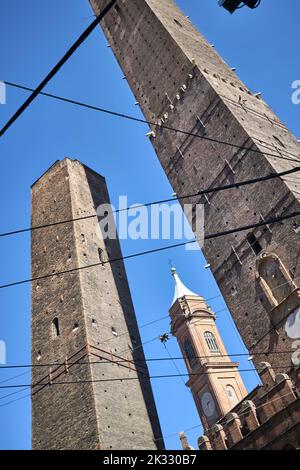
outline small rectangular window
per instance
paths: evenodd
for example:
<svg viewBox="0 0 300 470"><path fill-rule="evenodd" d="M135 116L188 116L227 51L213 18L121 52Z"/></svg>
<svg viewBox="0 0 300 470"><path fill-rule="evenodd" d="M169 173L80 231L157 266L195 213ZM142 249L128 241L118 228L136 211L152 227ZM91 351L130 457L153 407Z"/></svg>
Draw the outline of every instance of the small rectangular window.
<svg viewBox="0 0 300 470"><path fill-rule="evenodd" d="M247 240L251 248L256 255L258 255L262 250L262 248L260 244L257 240L256 236L252 233L249 233L247 236Z"/></svg>

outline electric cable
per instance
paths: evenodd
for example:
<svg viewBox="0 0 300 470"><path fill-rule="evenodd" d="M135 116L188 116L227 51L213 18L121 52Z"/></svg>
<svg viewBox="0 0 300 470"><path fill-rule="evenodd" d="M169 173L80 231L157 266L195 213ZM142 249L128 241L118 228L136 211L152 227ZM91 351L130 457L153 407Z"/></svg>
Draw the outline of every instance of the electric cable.
<svg viewBox="0 0 300 470"><path fill-rule="evenodd" d="M115 4L117 0L111 0L105 8L101 12L96 18L85 30L80 36L72 45L64 55L37 87L28 98L15 113L3 127L0 131L0 137L2 137L5 133L12 125L23 113L30 105L39 94L53 77L57 74L60 69L70 58L81 45L90 35L98 25L101 20L102 20Z"/></svg>
<svg viewBox="0 0 300 470"><path fill-rule="evenodd" d="M160 129L164 129L183 134L184 135L197 138L222 145L231 147L243 151L247 151L271 157L294 162L299 162L300 155L296 155L289 153L289 155L295 157L295 159L291 159L285 156L275 154L243 146L211 137L206 136L168 126L164 124L160 124L141 118L99 107L63 97L48 93L40 92L41 95L61 101L104 113L110 115L137 122ZM8 81L3 81L6 85L21 89L28 91L34 91L34 89L13 83Z"/></svg>
<svg viewBox="0 0 300 470"><path fill-rule="evenodd" d="M84 266L77 267L72 269L43 275L30 278L2 285L0 285L0 289L3 289L46 279L68 274L104 265L147 255L168 250L174 248L185 246L197 242L197 238L192 240L186 241L179 243L141 252L135 253L117 258L112 259ZM300 212L298 211L281 217L277 217L251 224L211 234L205 235L203 240L209 240L250 230L256 228L282 222L299 216Z"/></svg>
<svg viewBox="0 0 300 470"><path fill-rule="evenodd" d="M256 410L261 408L268 404L275 402L292 394L299 393L300 389L295 389L295 390L288 392L287 393L273 399L267 400L262 404L260 405L256 406ZM160 440L178 436L179 433L174 433L164 436L161 437L163 438L159 438L155 439L156 442ZM189 428L183 431L185 433L194 430L198 428L203 428L202 424L200 424ZM246 411L238 414L239 417L243 416L247 414L248 414L248 410ZM206 429L206 432L213 430L213 427ZM222 421L222 417L221 420L219 421Z"/></svg>
<svg viewBox="0 0 300 470"><path fill-rule="evenodd" d="M64 366L65 363L55 363L46 363L24 364L17 364L0 366L0 371L7 369L30 368L38 368L51 367L58 366L56 367ZM249 356L249 353L231 353L227 354L204 355L198 356L189 356L189 359L197 359L224 358L245 357ZM171 360L174 361L183 361L188 358L184 356L172 357L169 353L169 357L162 357L139 359L133 359L133 362L163 362ZM127 363L131 360L127 359L123 359L119 360L114 360L113 362L110 360L106 360L83 362L78 362L73 365L79 365L110 364L110 363L117 364ZM255 353L251 353L252 356L268 356L292 353L296 350L286 350L284 351L264 351ZM144 342L139 345L137 349L142 346L158 340L158 336L152 339ZM21 374L13 378L15 378L26 374ZM127 351L120 352L117 354L122 354ZM0 383L1 384L7 381L0 382ZM6 381L12 380L11 378ZM128 351L132 351L129 348Z"/></svg>
<svg viewBox="0 0 300 470"><path fill-rule="evenodd" d="M197 373L189 372L178 374L170 374L152 375L132 377L123 377L103 379L78 380L70 381L63 381L59 382L54 380L51 383L47 382L40 382L36 384L24 384L8 385L4 385L0 386L0 389L11 389L28 387L43 386L64 385L84 384L91 383L102 383L123 381L142 380L159 379L166 378L187 377L227 373L226 369L225 371L214 371ZM250 369L239 369L239 372L251 372L256 371L255 367ZM274 366L273 369L282 370L282 366Z"/></svg>
<svg viewBox="0 0 300 470"><path fill-rule="evenodd" d="M187 195L164 199L137 205L134 206L134 209L156 205L183 200L189 198L196 197L217 192L241 187L267 181L276 178L280 178L300 171L300 167L295 167L279 173L272 173L268 175L254 179L246 180L213 188L209 188ZM98 217L96 213L89 215L56 222L31 227L2 233L0 233L0 237L5 237L28 232L65 224L89 219ZM132 207L126 207L108 212L108 215L132 210Z"/></svg>
<svg viewBox="0 0 300 470"><path fill-rule="evenodd" d="M29 394L27 394L23 396L18 398L2 404L0 404L0 408L6 407L7 406L13 403L17 402L26 398L30 398L31 396L30 392Z"/></svg>

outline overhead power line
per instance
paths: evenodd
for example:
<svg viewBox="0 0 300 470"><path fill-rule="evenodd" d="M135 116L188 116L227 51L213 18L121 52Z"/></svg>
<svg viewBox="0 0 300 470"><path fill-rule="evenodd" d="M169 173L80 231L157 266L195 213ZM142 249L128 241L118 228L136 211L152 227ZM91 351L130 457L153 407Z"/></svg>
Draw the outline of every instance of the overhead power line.
<svg viewBox="0 0 300 470"><path fill-rule="evenodd" d="M2 404L0 404L0 408L5 407L13 403L17 402L26 398L30 398L31 397L31 393L27 393L27 394L23 396L12 400ZM24 390L20 390L17 392L26 391ZM27 386L26 389L27 390L28 390ZM10 395L12 395L11 393Z"/></svg>
<svg viewBox="0 0 300 470"><path fill-rule="evenodd" d="M289 352L293 352L296 350L290 351L275 352L267 351L257 352L252 352L252 349L258 345L264 338L268 334L274 330L283 322L289 317L291 313L289 312L277 323L272 325L272 328L270 329L259 338L257 339L255 344L251 347L247 353L241 353L247 356L254 356L267 355L265 356L276 354L284 354ZM140 328L144 327L162 320L162 319L169 318L169 315L164 317L157 319L147 324L141 326ZM274 288L275 290L280 288L286 285L290 284L290 280L280 284ZM158 339L157 337L149 341L141 343L142 344L132 350L134 350L143 347L143 345ZM219 295L206 299L206 303L207 302L214 300L217 298L222 297L222 294L217 294ZM230 312L227 306L223 308L214 312L216 315L221 312L226 310ZM127 350L121 352L120 354L130 351L130 349L125 349ZM242 301L239 305L243 305L247 301ZM128 334L128 332L124 332L119 335L124 334ZM114 338L111 338L105 341L109 341ZM228 356L235 356L233 353ZM242 347L244 347L244 345L241 341ZM178 316L182 316L179 313ZM231 313L230 318L232 319ZM295 280L299 278L294 278Z"/></svg>
<svg viewBox="0 0 300 470"><path fill-rule="evenodd" d="M136 209L171 202L183 200L190 198L232 189L263 182L271 180L276 178L280 178L300 171L300 167L295 167L279 173L273 173L260 177L220 186L209 188L191 194L164 199L133 206ZM47 228L89 219L98 217L96 214L89 215L55 222L16 230L2 233L0 233L0 237L5 237ZM128 207L119 209L113 210L108 214L113 214L131 210L131 207Z"/></svg>
<svg viewBox="0 0 300 470"><path fill-rule="evenodd" d="M261 343L261 342L267 335L273 331L275 331L277 327L278 326L288 319L292 313L293 312L289 312L283 316L280 321L275 324L272 324L271 328L264 333L261 337L257 339L249 349L249 354L251 355L255 354L252 351L253 349L257 347L257 345ZM296 351L295 349L294 352Z"/></svg>
<svg viewBox="0 0 300 470"><path fill-rule="evenodd" d="M148 121L129 115L125 114L105 108L94 105L89 104L84 102L64 97L54 94L45 92L41 92L40 95L71 104L72 104L89 109L105 113L114 116L124 118L142 123L154 125ZM252 108L248 106L244 102L243 108L253 112L263 118L264 120L278 124L277 120L271 118L264 113L260 112L256 109ZM30 92L34 91L34 89L23 85L8 81L1 81L8 86ZM239 102L224 95L220 95L221 97L230 101L235 104L240 106ZM287 128L282 124L280 125L284 128ZM178 132L181 130L177 129L175 130ZM286 151L287 154L293 155ZM159 127L163 128L163 124ZM258 151L262 154L264 152ZM201 138L201 136L198 137ZM230 145L230 143L227 144Z"/></svg>
<svg viewBox="0 0 300 470"><path fill-rule="evenodd" d="M11 287L45 279L76 272L81 270L88 269L112 263L130 259L168 250L174 248L196 243L197 239L186 241L180 243L145 251L108 260L92 264L54 273L43 275L14 282L2 285L0 285L0 289ZM206 235L204 236L204 240L208 240L217 238L244 231L269 225L300 216L300 212L293 212L293 213L259 222L252 224L234 228L229 230Z"/></svg>
<svg viewBox="0 0 300 470"><path fill-rule="evenodd" d="M226 373L228 372L224 370L225 371L215 371L194 373L170 374L152 375L148 375L132 377L125 377L125 376L117 378L97 379L84 380L68 381L62 381L58 382L54 380L52 381L51 386L56 385L73 385L77 384L98 383L102 383L122 381L143 380L158 379L167 378L186 377L208 375ZM41 386L46 385L50 385L49 382L39 382L36 384L24 384L8 385L0 386L0 389L10 389L30 387ZM239 372L251 372L256 371L255 367L250 369L239 369ZM282 366L274 366L273 369L282 369Z"/></svg>
<svg viewBox="0 0 300 470"><path fill-rule="evenodd" d="M300 389L296 389L295 391L290 391L283 395L282 396L267 400L263 404L256 406L256 409L259 409L263 407L267 404L270 404L282 399L292 394L300 392ZM30 394L26 394L26 395L16 399L0 405L0 408L16 402L23 399L28 398L32 395ZM166 439L174 437L178 437L178 432L170 434L169 434L155 439L155 442L162 440L166 440ZM196 425L188 428L182 431L186 433L192 431L196 429L203 428L202 424L198 424ZM247 411L246 411L242 413L239 413L239 417L245 415L249 412ZM214 428L211 428L206 431L209 431L213 429Z"/></svg>
<svg viewBox="0 0 300 470"><path fill-rule="evenodd" d="M0 397L0 400L2 400L18 394L22 392L23 391L28 390L28 387L26 386L23 388L19 389L15 391Z"/></svg>
<svg viewBox="0 0 300 470"><path fill-rule="evenodd" d="M39 363L37 364L23 364L9 365L1 366L0 369L33 368L31 367L48 367L61 366L65 364L61 363L51 363L43 364ZM288 351L264 351L255 353L251 353L252 356L268 356L278 354L286 354L294 351L293 349ZM130 351L132 352L138 349L151 342L156 341L160 338L155 337L150 340L143 342L139 345L131 349L127 349L119 353L121 354ZM231 353L226 355L222 354L218 355L218 357L242 357L249 356L249 352L245 353ZM167 358L150 358L148 359L137 359L133 360L136 362L140 361L147 362L164 361L169 359ZM165 316L144 324L139 327L140 329L151 325L167 318L170 318L169 315ZM77 364L104 364L112 362L110 361L93 361L87 363L81 362ZM204 356L195 356L195 358L203 359L210 358L216 356L209 355ZM172 357L169 355L173 361L178 360L184 360L184 357ZM116 338L114 337L100 342L100 346L101 345ZM24 374L20 374L6 380L10 381L14 379L23 375ZM128 360L123 359L125 360L115 361L113 362L116 363L128 362ZM128 334L128 331L117 334L119 337L123 335ZM227 307L222 309L215 312L216 314L228 309ZM277 287L279 288L288 283L284 283ZM277 324L273 326L275 329L278 325ZM259 339L261 339L266 335L264 335ZM0 382L0 383L1 384L7 381ZM214 297L209 300L215 299ZM219 295L215 297L221 297ZM177 314L180 316L182 314ZM283 322L285 319L283 317ZM30 372L25 372L25 374Z"/></svg>
<svg viewBox="0 0 300 470"><path fill-rule="evenodd" d="M294 155L287 152L290 156L295 157L294 159L288 158L288 157L259 150L239 145L232 142L227 142L219 139L198 134L169 126L165 124L160 124L141 118L136 117L126 114L89 104L83 102L44 92L39 92L38 94L60 101L103 113L139 123L146 124L151 127L168 130L204 140L238 149L242 151L251 151L251 152L279 159L295 162L299 162L300 155ZM32 88L7 81L3 81L7 85L20 89L33 92L36 91Z"/></svg>
<svg viewBox="0 0 300 470"><path fill-rule="evenodd" d="M268 355L281 354L285 354L289 352L294 352L292 351L279 351L273 352L267 351L263 351L259 353L252 353L253 356ZM151 342L156 341L160 338L156 337L152 339L144 342L137 346L132 349L127 349L121 352L120 354L125 353L123 352L133 351L143 347L145 345ZM10 404L30 396L30 394L19 398L0 405L0 407L6 406ZM22 388L22 389L2 397L0 399L4 398L3 399L16 394L20 393L26 389L27 385ZM140 328L147 326L170 316L166 316L143 325ZM44 364L40 366L48 367L63 365L63 364L54 363L51 365ZM104 363L104 361L92 361L94 362L90 362L90 364ZM250 354L246 353L238 353L239 357L243 355L247 356ZM13 377L8 380L12 380L24 374L20 374L20 375ZM110 341L111 338L107 340L100 343L101 344L102 344L107 341ZM237 354L231 354L232 357L237 356ZM280 322L278 324L274 325L274 328L276 328ZM172 360L178 359L176 358L172 358ZM254 372L256 372L256 369L253 369ZM9 368L11 368L11 366L6 366ZM284 321L285 319L286 318L281 319ZM32 365L28 365L29 368ZM285 317L287 318L289 314ZM200 358L204 358L204 356L203 356ZM12 366L14 368L17 366ZM182 358L177 358L180 359L184 359ZM164 358L162 359L166 359L168 358ZM225 357L225 355L222 356ZM156 360L156 358L153 359ZM221 311L220 309L219 312ZM122 361L117 361L120 362Z"/></svg>
<svg viewBox="0 0 300 470"><path fill-rule="evenodd" d="M268 351L263 351L256 353L251 353L252 356L270 355L279 354L284 354L295 351L276 351L272 352ZM137 346L132 349L126 349L119 354L129 351L133 351L138 349L151 342L156 341L160 338L156 337L152 339L144 342ZM31 395L27 395L0 405L1 407L8 405L24 398ZM222 355L221 356L225 357L234 356L232 357L239 356L248 356L248 353L236 353L238 354ZM20 393L26 389L27 385L25 385L22 389L10 394L0 398L6 398L10 396L15 394ZM140 327L141 328L149 325L168 317L168 316L161 318L145 324ZM44 364L39 366L47 366L47 367L63 365L63 364L54 363L52 364ZM105 363L105 361L93 361L88 364L92 364ZM15 368L18 366L3 366L3 368ZM24 374L19 375L14 377L8 380L11 380L20 376ZM185 359L183 358L172 358L173 361L177 359ZM207 358L212 356L203 356L200 358ZM281 320L284 321L289 315L289 314ZM280 322L278 324L274 325L274 329L277 327ZM169 358L162 358L163 361ZM147 359L146 362L153 359ZM256 372L256 369L251 369L255 372ZM154 362L157 358L153 358ZM114 361L117 363L122 361ZM103 344L105 341L104 341L99 344ZM264 335L260 339L261 339L266 335ZM29 364L28 367L32 367ZM248 368L247 371L251 371ZM247 370L241 370L242 372ZM161 358L159 358L157 359L161 360ZM284 366L279 366L280 368ZM105 340L108 341L111 339L107 339L109 340ZM257 344L260 341L258 340ZM171 360L171 355L170 358ZM124 361L127 362L129 361ZM26 367L28 366L23 366Z"/></svg>
<svg viewBox="0 0 300 470"><path fill-rule="evenodd" d="M287 393L275 398L269 400L263 401L265 402L260 405L256 406L256 410L264 407L268 404L270 404L282 399L292 394L300 393L300 389L296 389L288 392ZM165 439L163 440L173 437L178 437L179 433L175 433L171 434L154 439L156 442ZM192 431L199 428L203 428L202 424L198 424L183 431L185 433ZM246 411L238 414L239 417L246 415L250 412L248 410ZM206 429L206 433L207 433L212 430L213 430L213 427Z"/></svg>
<svg viewBox="0 0 300 470"><path fill-rule="evenodd" d="M181 356L174 357L170 355L166 357L148 358L134 359L133 362L156 362L177 361L181 361L187 359L204 359L215 358L244 357L249 357L250 353L246 353L217 354L213 355L191 356L187 357ZM26 364L22 364L8 365L0 366L0 371L7 369L28 368L55 367L64 366L65 362L63 363L44 363ZM83 365L106 364L118 364L127 363L130 361L127 359L120 360L106 360L83 362L78 362L74 365ZM275 352L265 351L257 353L251 353L251 356L262 356L277 355L286 354L295 352L295 350L288 350L284 351L273 351ZM1 384L26 374L26 373L15 376L0 383ZM159 338L155 338L156 341ZM142 343L143 346L146 343Z"/></svg>
<svg viewBox="0 0 300 470"><path fill-rule="evenodd" d="M136 350L143 347L143 345L147 344L154 341L157 341L157 336L149 341L144 342L134 348L127 349L121 352L120 354L126 352ZM168 315L165 316L157 319L147 323L140 326L140 328L143 328L149 325L151 325L169 317ZM272 326L272 327L268 332L264 334L256 341L255 346L270 332L277 327L280 322L277 324ZM266 352L262 351L261 353L252 353L252 348L250 348L251 353L253 356L256 355L271 355L274 353L270 352ZM221 293L217 295L206 300L209 301L214 300L217 298L221 297ZM103 344L115 338L109 338L105 340L100 343ZM214 313L218 313L224 310L228 310L227 306L223 309L219 310ZM127 330L126 332L120 333L119 332L119 336L126 334L128 334ZM289 282L286 282L277 287L280 288L282 285L289 284ZM283 322L289 315L288 313L284 319L283 317ZM247 355L249 354L244 354ZM58 364L53 364L56 365Z"/></svg>
<svg viewBox="0 0 300 470"><path fill-rule="evenodd" d="M31 372L27 371L22 373L21 373L12 377L8 378L4 380L0 381L0 385L7 382L11 381L22 376L26 375L30 373ZM4 397L0 397L1 400ZM11 368L15 368L17 367L13 367ZM1 365L0 370L2 367ZM9 368L11 367L6 367Z"/></svg>
<svg viewBox="0 0 300 470"><path fill-rule="evenodd" d="M8 122L4 126L0 131L0 136L1 138L4 134L12 125L23 113L40 93L52 78L57 74L60 69L70 58L81 45L85 41L98 25L99 23L111 9L113 7L117 0L111 0L108 4L96 18L85 30L80 36L73 44L59 61L42 81L33 91L29 97L16 112Z"/></svg>
<svg viewBox="0 0 300 470"><path fill-rule="evenodd" d="M299 393L300 389L295 389L297 390L291 391L281 396L274 399L269 400L265 401L262 405L259 405L255 408L258 409L268 404L272 403L289 395L295 393ZM26 398L30 398L31 394L27 394L23 396L0 405L0 408L16 402ZM164 436L160 438L156 438L155 441L157 441L173 437L178 436L178 433L175 433ZM200 424L197 425L184 430L184 432L188 432L194 430L198 428L202 428L202 424L198 425ZM245 413L240 413L239 416L241 416L247 413L248 412L243 412Z"/></svg>
<svg viewBox="0 0 300 470"><path fill-rule="evenodd" d="M127 349L120 352L119 354L122 354L126 352L132 352L137 350L150 343L158 340L158 336L150 340L143 342L137 346L133 348ZM9 397L20 393L28 389L27 385L25 387L14 392L0 397L0 400L4 399ZM31 396L31 394L18 398L3 404L0 404L0 408L10 404ZM20 374L16 376L10 378L6 381L10 381L22 375L25 375L30 373L30 371L28 371L23 374ZM114 338L110 338L108 339L100 342L99 345L101 345ZM142 328L151 324L155 322L150 322L138 327ZM58 366L61 364L56 363L52 365L54 366ZM154 321L159 321L166 317L162 317L162 318ZM2 383L6 383L5 379ZM122 334L128 334L128 332L124 333ZM118 335L121 336L121 334Z"/></svg>
<svg viewBox="0 0 300 470"><path fill-rule="evenodd" d="M257 346L267 335L273 331L288 318L291 314L291 312L287 312L277 323L273 323L271 328L261 335L249 349L249 353L245 355L252 356L261 355L276 354L276 352L261 352L263 353L258 352L256 353L252 350L257 347ZM287 281L280 284L273 289L275 290L279 289L282 287L291 284L291 281ZM215 312L217 314L225 310L226 310L230 313L229 317L232 321L232 316L230 311L227 306L222 309ZM208 302L216 299L222 297L222 293L215 296L207 299L206 298L206 302ZM239 303L239 307L248 302L244 300ZM293 278L293 281L298 280L299 276ZM241 340L242 347L244 345ZM233 322L233 326L236 327L236 326ZM294 350L289 352L296 352Z"/></svg>

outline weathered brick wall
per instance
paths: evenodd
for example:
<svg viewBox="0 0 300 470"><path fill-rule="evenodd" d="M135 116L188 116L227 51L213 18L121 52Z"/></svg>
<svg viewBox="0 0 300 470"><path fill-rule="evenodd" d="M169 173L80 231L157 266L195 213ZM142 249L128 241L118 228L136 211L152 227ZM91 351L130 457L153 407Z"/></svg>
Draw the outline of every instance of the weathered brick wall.
<svg viewBox="0 0 300 470"><path fill-rule="evenodd" d="M299 449L300 441L300 427L299 422L300 406L299 393L295 390L292 380L287 374L277 373L271 368L270 364L262 363L259 370L262 383L249 394L246 399L241 401L214 426L207 431L207 436L201 436L198 441L200 450L219 450L223 448L230 450L294 450Z"/></svg>
<svg viewBox="0 0 300 470"><path fill-rule="evenodd" d="M164 123L168 126L263 152L263 154L232 147L152 126L156 134L151 140L163 168L177 195L182 196L207 188L258 177L298 166L300 152L298 142L261 98L255 96L220 57L175 5L172 0L119 0L117 7L112 9L101 24L115 55L146 118L155 123ZM291 342L285 335L283 322L274 329L272 310L261 293L256 278L256 256L246 240L247 233L242 232L206 242L203 250L234 319L247 347L257 352L290 350ZM218 193L185 202L202 202L205 206L206 234L218 232L239 226L253 223L299 210L300 179L299 173L283 178ZM294 219L279 224L253 230L264 251L275 252L298 284L300 276L299 253L299 235L293 230ZM259 356L256 361L267 360L273 365L289 369L291 362L291 353L284 355ZM89 0L97 14L107 2L103 0ZM254 348L255 343L263 335L267 336ZM232 249L236 250L240 263Z"/></svg>
<svg viewBox="0 0 300 470"><path fill-rule="evenodd" d="M33 403L33 448L38 449L91 449L99 447L103 449L153 449L162 446L161 433L150 382L135 371L128 369L128 364L113 364L106 359L113 358L112 354L137 362L131 365L148 373L142 346L132 353L131 350L141 343L123 261L77 271L36 282L32 286L32 362L44 364L64 362L66 358L70 358L88 343L91 362L99 362L101 357L105 359L103 364L78 364L71 366L68 372L53 380L53 384L42 389L34 388ZM94 214L99 204L110 202L104 178L85 167L80 162L66 159L57 163L32 187L32 226ZM99 263L98 248L102 249L102 260L122 257L118 240L110 240L105 244L97 232L97 217L32 231L32 277ZM32 379L33 385L49 373L49 367L33 368ZM60 336L53 338L51 330L54 317L59 319ZM59 385L55 382L88 380L89 384ZM102 382L98 380L137 377L141 380ZM89 357L84 357L81 362L87 362Z"/></svg>

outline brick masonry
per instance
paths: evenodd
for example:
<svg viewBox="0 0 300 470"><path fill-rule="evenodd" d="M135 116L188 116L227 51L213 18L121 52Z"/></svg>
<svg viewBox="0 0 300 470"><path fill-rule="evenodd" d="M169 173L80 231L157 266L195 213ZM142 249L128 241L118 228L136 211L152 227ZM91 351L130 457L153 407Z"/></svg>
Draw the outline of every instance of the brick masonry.
<svg viewBox="0 0 300 470"><path fill-rule="evenodd" d="M146 118L156 124L160 124L219 140L236 144L238 148L179 133L152 125L155 135L150 139L175 193L182 196L207 188L258 177L274 172L280 172L299 165L299 143L262 99L251 92L171 0L120 0L105 18L101 25L122 70ZM281 305L279 317L262 291L257 274L258 257L248 243L245 231L205 242L203 251L247 348L256 353L271 352L256 357L256 363L267 360L274 366L289 370L291 365L291 354L272 354L279 351L292 349L292 340L286 336L284 329L286 315L291 309L290 300ZM299 210L300 178L296 173L283 178L217 193L206 198L185 200L190 203L200 202L205 204L206 234L219 232ZM253 233L265 253L276 253L294 282L295 294L292 309L299 307L299 294L297 290L300 276L299 218L257 229ZM89 0L96 14L107 4L107 0ZM239 146L251 149L242 151Z"/></svg>
<svg viewBox="0 0 300 470"><path fill-rule="evenodd" d="M32 384L47 383L45 387L35 386L32 390L33 449L156 449L164 446L150 382L145 377L148 373L136 319L123 262L119 261L32 282L32 363L48 364L68 362L64 368L37 367L32 369ZM99 204L110 202L104 178L75 160L65 159L54 164L32 187L32 227L94 214ZM99 248L102 261L122 257L119 240L103 241L97 232L97 217L32 231L31 249L32 255L32 278L97 263L100 263ZM105 382L96 382L100 380L135 377L139 380ZM117 355L132 363L114 364ZM56 382L87 381L90 383L67 385ZM53 324L54 319L59 321L59 337ZM104 358L103 364L88 364Z"/></svg>
<svg viewBox="0 0 300 470"><path fill-rule="evenodd" d="M295 450L300 448L300 403L299 390L295 389L289 375L275 372L268 363L262 363L259 368L262 384L256 388L229 413L225 416L203 436L198 439L198 446L202 450ZM181 434L182 445L186 448L189 442Z"/></svg>

